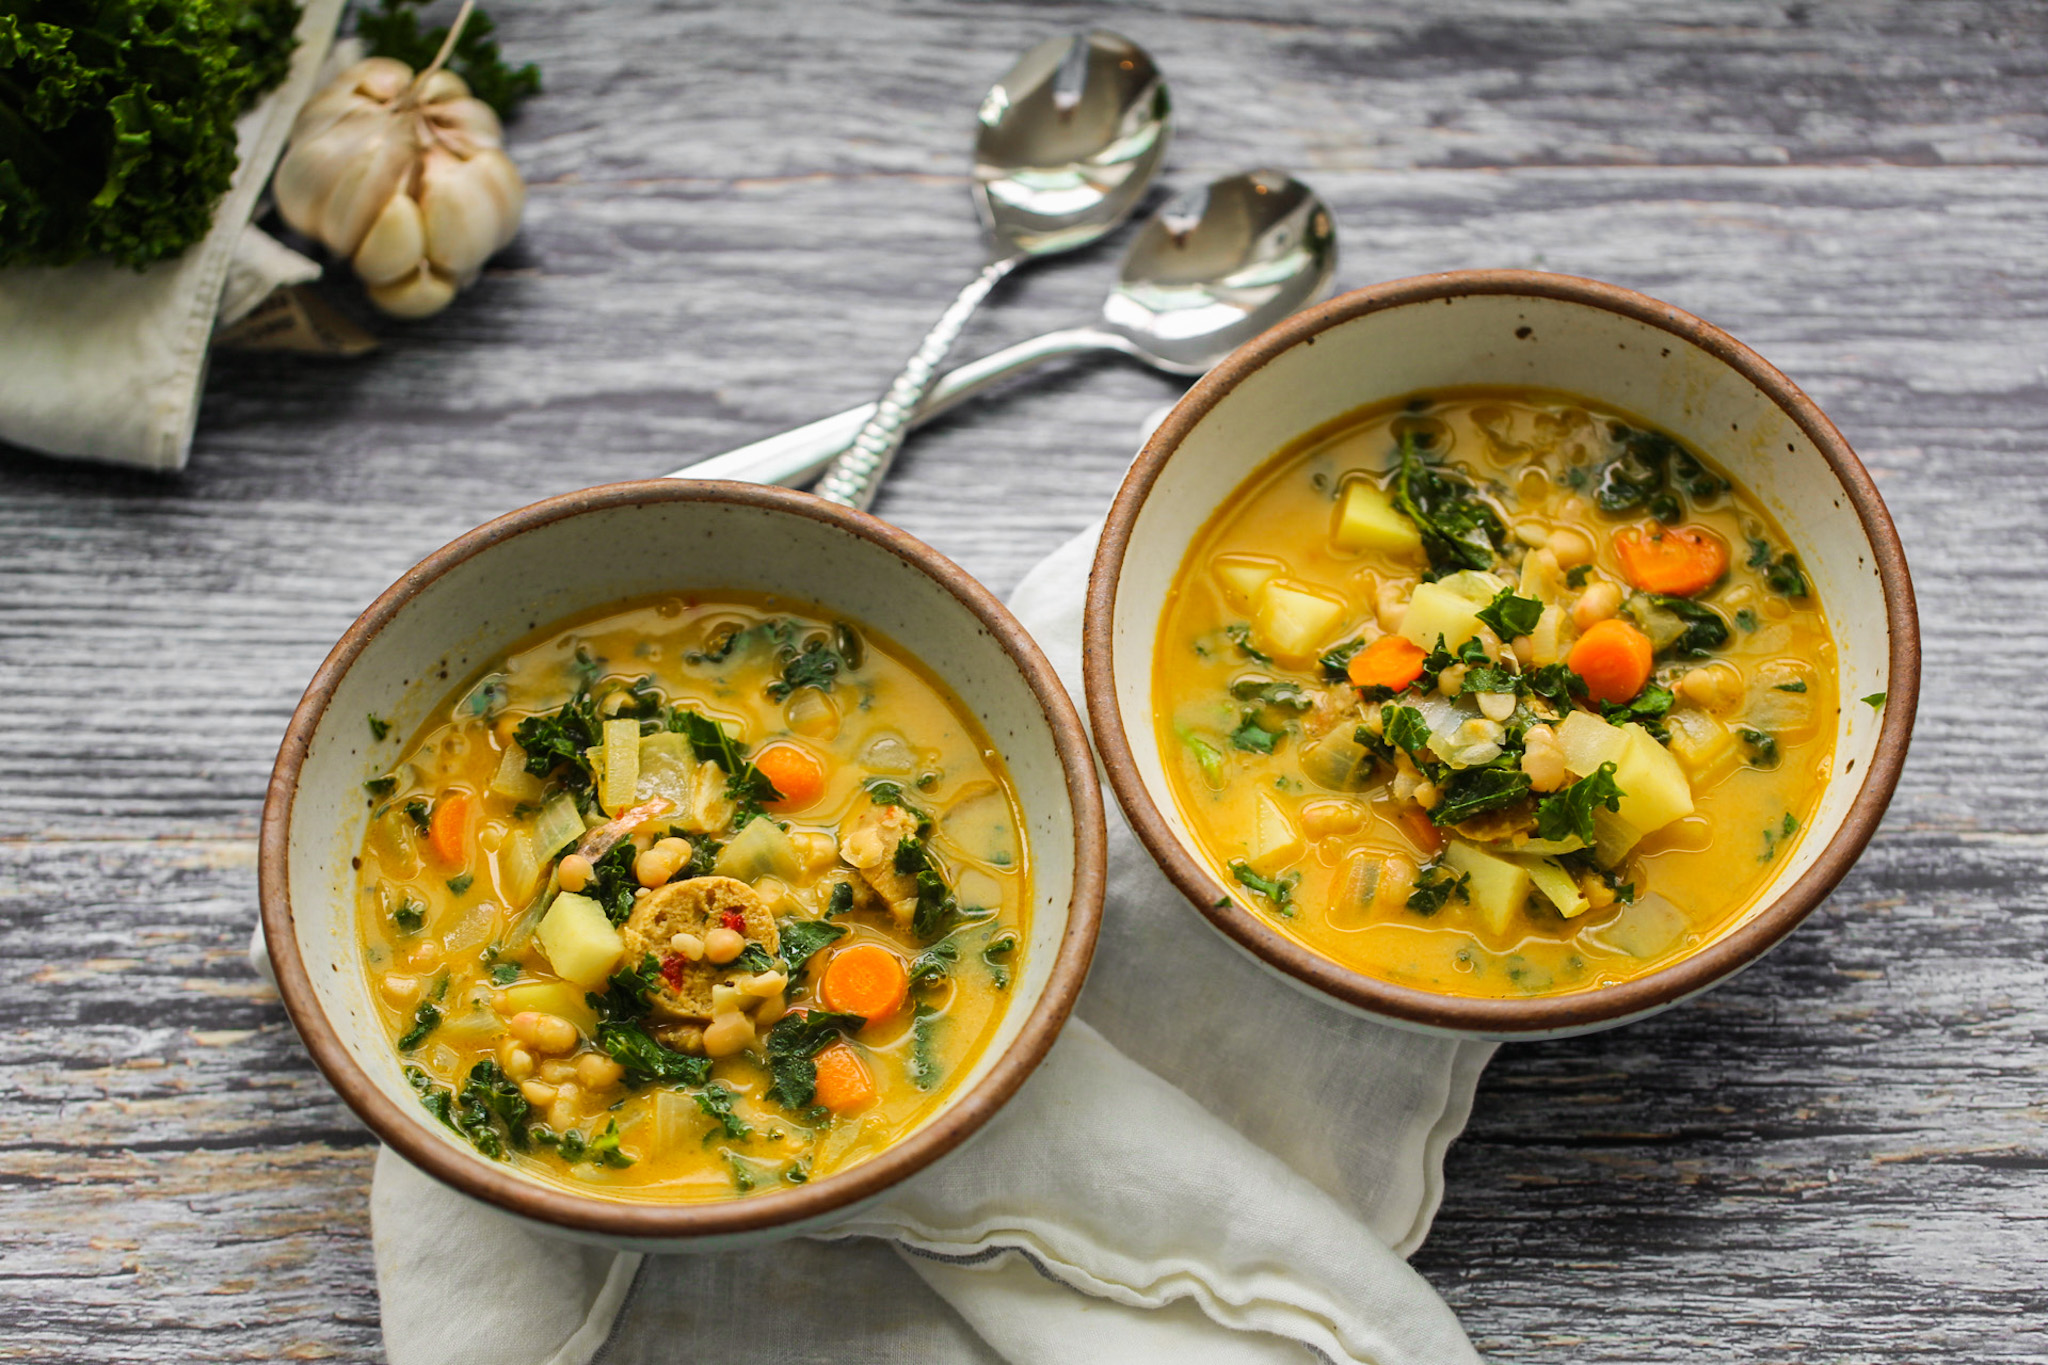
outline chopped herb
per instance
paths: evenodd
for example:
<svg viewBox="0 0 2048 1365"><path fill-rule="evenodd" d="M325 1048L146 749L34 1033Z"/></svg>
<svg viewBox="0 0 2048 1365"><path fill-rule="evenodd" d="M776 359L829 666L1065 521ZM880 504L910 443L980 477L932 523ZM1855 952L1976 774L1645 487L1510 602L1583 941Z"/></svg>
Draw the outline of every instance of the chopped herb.
<svg viewBox="0 0 2048 1365"><path fill-rule="evenodd" d="M991 976L994 987L999 990L1006 989L1011 982L1011 968L1003 959L1011 958L1019 943L1014 932L1005 930L992 938L982 952L981 957ZM1229 903L1226 897L1223 904Z"/></svg>
<svg viewBox="0 0 2048 1365"><path fill-rule="evenodd" d="M711 875L718 856L724 846L723 842L700 833L689 837L692 847L691 861L681 869L673 880L686 880Z"/></svg>
<svg viewBox="0 0 2048 1365"><path fill-rule="evenodd" d="M1386 741L1405 750L1412 756L1419 756L1430 740L1430 729L1420 710L1410 706L1389 704L1382 707L1383 734Z"/></svg>
<svg viewBox="0 0 2048 1365"><path fill-rule="evenodd" d="M1592 570L1592 564L1578 564L1566 571L1565 576L1565 584L1572 589L1579 589L1585 586Z"/></svg>
<svg viewBox="0 0 2048 1365"><path fill-rule="evenodd" d="M1300 879L1299 873L1291 873L1279 878L1271 878L1260 875L1246 861L1239 859L1229 863L1228 868L1241 885L1265 898L1272 906L1276 913L1284 917L1293 917L1292 894Z"/></svg>
<svg viewBox="0 0 2048 1365"><path fill-rule="evenodd" d="M398 777L391 775L387 775L365 781L362 786L373 798L381 800L392 795L398 785Z"/></svg>
<svg viewBox="0 0 2048 1365"><path fill-rule="evenodd" d="M1313 706L1313 700L1301 685L1294 682L1252 676L1236 680L1230 687L1231 696L1241 701L1257 701L1276 708L1301 713L1309 711Z"/></svg>
<svg viewBox="0 0 2048 1365"><path fill-rule="evenodd" d="M1286 732L1267 730L1258 723L1259 712L1256 708L1244 711L1239 725L1229 734L1229 740L1233 747L1244 751L1271 754Z"/></svg>
<svg viewBox="0 0 2048 1365"><path fill-rule="evenodd" d="M1791 682L1775 685L1774 689L1782 692L1802 694L1808 692L1808 686L1805 680L1798 679Z"/></svg>
<svg viewBox="0 0 2048 1365"><path fill-rule="evenodd" d="M1796 555L1788 550L1774 557L1772 547L1767 540L1752 535L1748 540L1751 548L1748 566L1762 571L1766 586L1772 591L1784 597L1796 599L1808 597L1810 593L1809 581Z"/></svg>
<svg viewBox="0 0 2048 1365"><path fill-rule="evenodd" d="M743 1195L752 1192L758 1185L759 1175L754 1164L732 1153L726 1153L727 1160L732 1172L733 1181L736 1192Z"/></svg>
<svg viewBox="0 0 2048 1365"><path fill-rule="evenodd" d="M1864 696L1861 700L1874 709L1882 709L1888 700L1888 692L1881 691Z"/></svg>
<svg viewBox="0 0 2048 1365"><path fill-rule="evenodd" d="M440 1009L431 1002L422 1002L416 1009L411 1027L396 1041L399 1052L411 1052L431 1034L441 1021L442 1015Z"/></svg>
<svg viewBox="0 0 2048 1365"><path fill-rule="evenodd" d="M779 925L779 951L791 980L796 979L810 958L827 945L846 935L848 931L845 927L820 920L786 919ZM850 903L851 887L845 883L840 883L847 893ZM828 908L828 915L834 912Z"/></svg>
<svg viewBox="0 0 2048 1365"><path fill-rule="evenodd" d="M1223 781L1222 764L1223 754L1212 745L1188 731L1183 730L1179 733L1183 743L1196 762L1204 778L1211 787L1221 786Z"/></svg>
<svg viewBox="0 0 2048 1365"><path fill-rule="evenodd" d="M1760 627L1760 621L1754 610L1747 607L1737 610L1734 617L1735 623L1744 633L1753 633Z"/></svg>
<svg viewBox="0 0 2048 1365"><path fill-rule="evenodd" d="M701 1111L719 1125L725 1137L734 1140L745 1140L752 1136L752 1129L734 1112L733 1103L738 1097L736 1092L717 1082L712 1082L691 1093Z"/></svg>
<svg viewBox="0 0 2048 1365"><path fill-rule="evenodd" d="M1457 873L1441 863L1431 863L1420 870L1413 888L1406 901L1406 908L1426 917L1435 915L1453 897L1469 901L1468 874Z"/></svg>
<svg viewBox="0 0 2048 1365"><path fill-rule="evenodd" d="M912 803L907 797L900 783L892 779L877 777L865 779L863 785L875 805L900 807L915 817L921 827L932 823L929 814Z"/></svg>
<svg viewBox="0 0 2048 1365"><path fill-rule="evenodd" d="M593 772L586 752L602 744L602 718L587 684L579 687L567 702L553 712L532 714L521 720L514 730L514 739L526 756L525 770L534 777L557 779L573 793L588 793L593 783Z"/></svg>
<svg viewBox="0 0 2048 1365"><path fill-rule="evenodd" d="M771 1028L766 1045L767 1062L773 1079L766 1095L792 1111L801 1112L811 1108L816 1091L816 1055L843 1035L857 1032L867 1022L859 1015L811 1009L803 1013L786 1015Z"/></svg>
<svg viewBox="0 0 2048 1365"><path fill-rule="evenodd" d="M1539 839L1560 840L1576 837L1588 846L1595 841L1594 811L1601 806L1618 813L1620 798L1625 794L1615 782L1616 763L1602 763L1597 771L1538 801L1536 831Z"/></svg>
<svg viewBox="0 0 2048 1365"><path fill-rule="evenodd" d="M365 716L374 741L383 741L387 736L391 727L389 722L371 713Z"/></svg>
<svg viewBox="0 0 2048 1365"><path fill-rule="evenodd" d="M1789 811L1784 813L1781 824L1781 832L1783 836L1789 837L1798 829L1798 821Z"/></svg>
<svg viewBox="0 0 2048 1365"><path fill-rule="evenodd" d="M1535 628L1545 608L1540 600L1518 596L1511 588L1503 588L1486 607L1476 613L1479 620L1490 627L1502 642L1530 634Z"/></svg>
<svg viewBox="0 0 2048 1365"><path fill-rule="evenodd" d="M502 962L494 965L491 970L490 975L493 984L500 987L509 986L519 978L520 968L516 963Z"/></svg>
<svg viewBox="0 0 2048 1365"><path fill-rule="evenodd" d="M633 1158L627 1156L621 1149L617 1119L613 1118L608 1122L604 1132L589 1140L587 1146L588 1158L601 1165L622 1169L633 1165Z"/></svg>
<svg viewBox="0 0 2048 1365"><path fill-rule="evenodd" d="M603 1021L633 1022L645 1016L649 1008L649 998L661 978L660 961L650 952L644 955L638 969L620 969L609 978L606 992L589 992L585 998Z"/></svg>
<svg viewBox="0 0 2048 1365"><path fill-rule="evenodd" d="M1416 525L1433 571L1441 574L1461 569L1490 569L1505 528L1495 511L1477 496L1477 491L1465 475L1426 460L1415 431L1403 431L1399 438L1399 470L1394 491L1394 505Z"/></svg>
<svg viewBox="0 0 2048 1365"><path fill-rule="evenodd" d="M431 819L431 810L428 802L422 798L412 798L401 807L402 813L409 817L419 832L424 833L428 830Z"/></svg>
<svg viewBox="0 0 2048 1365"><path fill-rule="evenodd" d="M1650 684L1630 702L1620 704L1602 703L1601 714L1610 724L1619 725L1631 722L1640 723L1655 738L1662 742L1668 742L1668 732L1662 721L1675 703L1675 696L1670 690L1659 685Z"/></svg>
<svg viewBox="0 0 2048 1365"><path fill-rule="evenodd" d="M1512 806L1527 796L1530 789L1529 776L1517 767L1483 766L1454 771L1440 786L1443 798L1439 805L1429 812L1432 822L1440 826L1455 824L1478 815Z"/></svg>
<svg viewBox="0 0 2048 1365"><path fill-rule="evenodd" d="M1620 452L1600 469L1595 488L1595 500L1604 512L1621 512L1642 506L1663 522L1677 520L1682 511L1676 498L1666 492L1667 483L1674 475L1682 488L1696 496L1709 496L1726 488L1722 481L1708 473L1668 435L1652 430L1639 430L1618 422L1610 425L1610 434L1620 447Z"/></svg>
<svg viewBox="0 0 2048 1365"><path fill-rule="evenodd" d="M959 948L953 940L948 939L933 945L914 960L908 972L909 982L913 989L937 984L945 979L958 958Z"/></svg>
<svg viewBox="0 0 2048 1365"><path fill-rule="evenodd" d="M814 634L799 648L792 643L783 644L780 654L783 664L780 679L769 684L766 690L771 700L782 701L801 688L810 687L826 692L831 692L840 673L854 671L864 654L858 637L848 625L840 624L834 627L829 641L824 635Z"/></svg>
<svg viewBox="0 0 2048 1365"><path fill-rule="evenodd" d="M1730 637L1729 625L1714 608L1687 598L1663 595L1643 594L1658 608L1677 616L1684 624L1683 632L1659 652L1684 657L1702 657L1726 644Z"/></svg>
<svg viewBox="0 0 2048 1365"><path fill-rule="evenodd" d="M423 927L425 916L425 906L407 895L392 913L393 922L402 933L416 932Z"/></svg>
<svg viewBox="0 0 2048 1365"><path fill-rule="evenodd" d="M459 897L466 893L474 883L474 878L473 874L466 872L446 880L446 884L451 894Z"/></svg>
<svg viewBox="0 0 2048 1365"><path fill-rule="evenodd" d="M1762 769L1776 768L1780 760L1780 749L1776 738L1763 731L1747 727L1738 729L1739 736L1750 751L1753 765Z"/></svg>
<svg viewBox="0 0 2048 1365"><path fill-rule="evenodd" d="M914 1009L912 1029L912 1049L907 1068L911 1080L920 1090L930 1090L938 1083L942 1069L935 1056L936 1036L941 1019L936 1008L929 1004L920 1002Z"/></svg>
<svg viewBox="0 0 2048 1365"><path fill-rule="evenodd" d="M1484 647L1476 637L1466 641L1455 654L1446 648L1443 635L1439 635L1435 649L1425 656L1422 673L1412 688L1423 695L1436 690L1441 674L1452 666L1463 665L1468 669L1489 667L1492 662L1487 655Z"/></svg>
<svg viewBox="0 0 2048 1365"><path fill-rule="evenodd" d="M1243 623L1237 623L1226 627L1225 632L1244 656L1257 662L1268 664L1273 662L1271 656L1257 649L1251 642L1251 634L1250 625Z"/></svg>
<svg viewBox="0 0 2048 1365"><path fill-rule="evenodd" d="M1492 665L1467 668L1460 690L1460 696L1485 693L1508 694L1520 693L1522 685L1520 674Z"/></svg>

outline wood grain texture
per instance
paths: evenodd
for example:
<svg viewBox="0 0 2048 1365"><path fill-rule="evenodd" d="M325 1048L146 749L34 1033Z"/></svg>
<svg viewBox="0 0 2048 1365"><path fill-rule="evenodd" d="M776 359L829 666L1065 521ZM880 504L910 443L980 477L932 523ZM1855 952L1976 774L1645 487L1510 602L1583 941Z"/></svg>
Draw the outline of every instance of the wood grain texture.
<svg viewBox="0 0 2048 1365"><path fill-rule="evenodd" d="M353 364L217 357L190 471L163 479L0 453L0 1179L0 1358L73 1361L379 1357L365 1202L371 1149L243 964L262 783L297 691L350 618L410 562L481 519L572 486L650 474L870 397L979 258L961 176L968 110L1013 52L1058 27L1105 21L1155 51L1182 111L1174 182L1270 163L1304 174L1338 209L1348 284L1458 266L1537 266L1639 287L1725 325L1807 386L1864 455L1901 526L1924 612L1927 686L1912 758L1881 836L1832 901L1772 957L1701 1002L1607 1036L1503 1049L1447 1170L1448 1197L1418 1264L1492 1358L1527 1361L2048 1361L2048 764L2035 719L2048 705L2048 174L2048 17L2028 3L1815 5L1177 0L1133 7L926 2L883 6L532 0L495 6L507 50L542 60L550 87L512 131L533 191L523 238L456 307ZM1106 505L1142 417L1178 386L1112 361L1041 376L915 437L878 509L1002 590ZM965 342L984 348L1089 316L1114 268L1115 244L1021 275Z"/></svg>

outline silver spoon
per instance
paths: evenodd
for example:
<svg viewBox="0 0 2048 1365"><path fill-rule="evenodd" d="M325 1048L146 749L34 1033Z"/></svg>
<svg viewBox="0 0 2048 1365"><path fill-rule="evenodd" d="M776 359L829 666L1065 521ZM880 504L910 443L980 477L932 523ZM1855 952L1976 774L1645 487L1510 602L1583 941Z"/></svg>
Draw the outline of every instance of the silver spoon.
<svg viewBox="0 0 2048 1365"><path fill-rule="evenodd" d="M1170 201L1138 232L1125 253L1119 282L1103 304L1101 322L1033 337L956 368L939 378L911 420L917 426L1008 377L1058 357L1101 351L1121 353L1169 374L1198 376L1239 346L1320 296L1334 273L1337 251L1334 217L1322 200L1307 186L1279 171L1255 171L1221 179ZM793 485L805 483L848 446L877 407L869 403L701 461L668 477L715 478Z"/></svg>
<svg viewBox="0 0 2048 1365"><path fill-rule="evenodd" d="M1172 126L1168 93L1150 57L1133 42L1101 29L1036 45L992 87L980 105L974 169L974 202L994 248L992 261L964 288L919 345L844 454L828 470L816 492L827 499L864 510L871 502L941 364L972 314L998 282L1029 258L1081 248L1110 231L1133 212L1162 162Z"/></svg>

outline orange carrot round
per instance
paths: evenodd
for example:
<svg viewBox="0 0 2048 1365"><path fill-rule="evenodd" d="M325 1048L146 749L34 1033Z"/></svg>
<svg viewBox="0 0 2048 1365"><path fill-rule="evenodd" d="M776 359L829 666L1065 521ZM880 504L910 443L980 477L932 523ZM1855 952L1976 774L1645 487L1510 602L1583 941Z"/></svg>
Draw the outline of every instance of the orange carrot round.
<svg viewBox="0 0 2048 1365"><path fill-rule="evenodd" d="M427 835L429 846L438 860L449 866L466 865L469 860L469 844L477 807L476 797L464 788L453 788L443 793L433 804Z"/></svg>
<svg viewBox="0 0 2048 1365"><path fill-rule="evenodd" d="M1639 630L1621 619L1609 619L1594 624L1574 644L1567 658L1567 666L1586 682L1589 697L1598 703L1623 704L1637 696L1650 679L1654 651L1650 639Z"/></svg>
<svg viewBox="0 0 2048 1365"><path fill-rule="evenodd" d="M1428 813L1419 807L1411 805L1406 807L1397 819L1416 846L1427 856L1432 858L1441 851L1445 840L1442 832L1429 817Z"/></svg>
<svg viewBox="0 0 2048 1365"><path fill-rule="evenodd" d="M779 741L765 746L753 756L753 764L775 787L783 799L768 804L771 809L792 810L808 807L823 795L827 783L824 763L807 748L789 741Z"/></svg>
<svg viewBox="0 0 2048 1365"><path fill-rule="evenodd" d="M1396 692L1404 689L1421 676L1428 653L1403 636L1389 635L1375 641L1351 657L1346 667L1348 679L1355 685L1362 687L1382 687Z"/></svg>
<svg viewBox="0 0 2048 1365"><path fill-rule="evenodd" d="M1667 527L1654 523L1622 528L1614 533L1613 542L1627 577L1636 587L1651 593L1688 597L1712 587L1726 573L1729 563L1729 547L1717 534L1704 528L1692 526Z"/></svg>
<svg viewBox="0 0 2048 1365"><path fill-rule="evenodd" d="M837 950L828 962L819 985L820 999L831 1010L856 1014L872 1024L890 1018L902 1008L908 995L908 974L899 956L877 943L862 942Z"/></svg>
<svg viewBox="0 0 2048 1365"><path fill-rule="evenodd" d="M844 1113L862 1107L875 1097L874 1083L859 1055L850 1045L842 1041L831 1045L820 1052L815 1059L816 1073L815 1102L837 1113Z"/></svg>

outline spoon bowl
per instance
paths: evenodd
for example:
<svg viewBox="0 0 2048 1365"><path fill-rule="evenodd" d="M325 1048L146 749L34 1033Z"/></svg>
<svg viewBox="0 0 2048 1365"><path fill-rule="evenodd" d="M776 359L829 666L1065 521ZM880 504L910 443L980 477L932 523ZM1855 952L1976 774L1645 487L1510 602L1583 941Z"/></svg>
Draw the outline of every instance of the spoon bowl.
<svg viewBox="0 0 2048 1365"><path fill-rule="evenodd" d="M1098 29L1048 40L1031 49L989 90L980 107L973 170L975 207L991 237L1014 253L1035 256L1073 249L1094 241L1130 216L1165 156L1171 122L1170 98L1156 67L1145 50L1118 35Z"/></svg>

